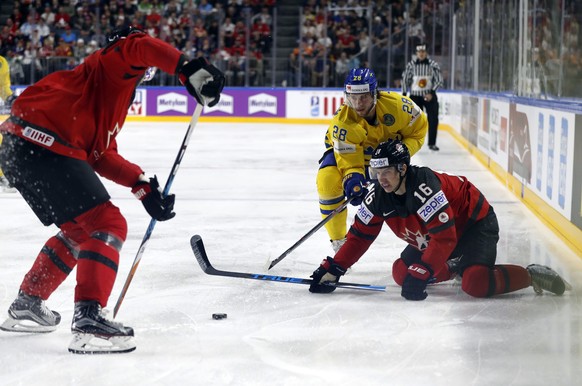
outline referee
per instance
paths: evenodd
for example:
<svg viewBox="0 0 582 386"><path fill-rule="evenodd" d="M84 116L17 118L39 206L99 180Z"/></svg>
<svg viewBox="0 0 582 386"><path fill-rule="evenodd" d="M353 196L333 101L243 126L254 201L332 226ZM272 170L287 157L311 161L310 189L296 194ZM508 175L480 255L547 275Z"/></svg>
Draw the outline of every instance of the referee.
<svg viewBox="0 0 582 386"><path fill-rule="evenodd" d="M437 131L439 120L438 116L439 112L439 108L438 99L436 93L437 89L442 86L442 78L439 65L433 60L428 58L425 45L418 45L416 48L416 59L411 60L407 65L403 74L402 87L402 94L405 95L409 94L410 98L422 109L424 109L427 115L429 127L428 134L428 145L430 150L437 151L440 149L436 146Z"/></svg>

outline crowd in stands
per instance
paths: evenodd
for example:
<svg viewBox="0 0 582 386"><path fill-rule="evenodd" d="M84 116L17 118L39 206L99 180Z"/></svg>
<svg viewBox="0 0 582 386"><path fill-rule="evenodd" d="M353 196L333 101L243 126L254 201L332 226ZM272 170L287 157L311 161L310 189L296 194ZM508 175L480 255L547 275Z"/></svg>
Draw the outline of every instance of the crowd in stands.
<svg viewBox="0 0 582 386"><path fill-rule="evenodd" d="M363 65L367 65L368 49L371 43L371 39L368 31L368 0L354 1L341 0L332 4L326 0L306 0L303 6L303 22L301 27L299 45L290 53L289 64L289 85L294 86L298 81L297 76L300 70L302 84L315 87L342 86L349 69ZM334 10L328 10L331 5ZM374 14L378 13L374 8Z"/></svg>
<svg viewBox="0 0 582 386"><path fill-rule="evenodd" d="M132 25L170 43L191 57L205 56L226 73L228 86L263 86L272 48L273 16L277 0L15 0L12 13L0 27L0 52L11 64L14 84L28 84L52 71L74 67L83 61L85 57L106 44L106 36L115 28ZM288 55L278 59L287 62L285 86L341 87L350 68L371 64L383 84L399 88L401 75L417 44L428 44L430 56L450 56L450 17L452 8L456 10L467 2L454 0L303 0L302 14L296 48ZM579 79L582 72L581 32L582 3L574 0L564 0L566 16L562 33L559 13L548 11L560 4L558 0L538 0L538 8L529 13L528 26L535 30L529 50L535 66L530 72L544 77L540 81L543 92L556 95L559 79ZM563 94L579 93L575 82L562 82ZM173 85L176 77L159 78L166 75L157 73L158 84ZM503 6L491 0L485 0L484 8L490 3L498 7ZM509 69L503 72L511 78L515 69ZM448 70L443 70L446 88ZM499 48L491 47L493 56Z"/></svg>
<svg viewBox="0 0 582 386"><path fill-rule="evenodd" d="M276 0L112 0L106 1L76 0L15 0L11 15L0 28L0 53L10 61L13 84L28 84L53 71L75 67L94 51L106 45L106 37L114 29L131 25L171 44L191 57L204 56L216 62L226 73L231 86L243 85L245 72L248 65L253 82L264 75L263 56L271 51L271 14ZM252 59L246 62L246 54Z"/></svg>
<svg viewBox="0 0 582 386"><path fill-rule="evenodd" d="M303 8L304 18L298 47L291 53L289 62L291 74L289 84L295 83L297 78L292 75L301 67L302 83L317 87L321 86L336 87L341 86L350 68L367 65L370 58L378 75L382 67L388 67L387 61L391 61L391 85L397 88L406 63L410 58L405 58L405 39L409 39L409 46L413 47L418 44L430 42L431 37L425 33L426 25L434 23L438 24L440 34L444 29L444 20L435 16L447 13L451 1L420 0L339 0L331 2L327 0L305 0ZM297 63L300 55L302 64ZM437 51L441 52L441 47L437 47ZM408 27L408 34L404 34Z"/></svg>
<svg viewBox="0 0 582 386"><path fill-rule="evenodd" d="M540 94L557 95L560 91L563 96L581 96L578 85L582 79L582 31L580 27L582 20L582 3L573 1L565 1L564 9L566 16L563 23L563 33L560 33L561 21L556 15L541 5L531 12L531 16L528 20L528 26L535 32L532 37L532 43L528 48L532 58L528 71L535 82L531 86L530 95L535 96ZM559 85L559 79L569 79L566 81Z"/></svg>

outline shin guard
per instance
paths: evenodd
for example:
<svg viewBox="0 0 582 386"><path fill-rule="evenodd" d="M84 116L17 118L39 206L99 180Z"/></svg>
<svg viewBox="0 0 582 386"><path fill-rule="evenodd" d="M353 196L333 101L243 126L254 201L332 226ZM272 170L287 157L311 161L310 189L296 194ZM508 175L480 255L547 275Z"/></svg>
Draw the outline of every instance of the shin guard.
<svg viewBox="0 0 582 386"><path fill-rule="evenodd" d="M76 257L77 251L74 244L64 236L62 232L50 238L43 247L30 270L25 276L20 288L26 295L37 296L44 300L46 300L66 278L75 266L77 262Z"/></svg>

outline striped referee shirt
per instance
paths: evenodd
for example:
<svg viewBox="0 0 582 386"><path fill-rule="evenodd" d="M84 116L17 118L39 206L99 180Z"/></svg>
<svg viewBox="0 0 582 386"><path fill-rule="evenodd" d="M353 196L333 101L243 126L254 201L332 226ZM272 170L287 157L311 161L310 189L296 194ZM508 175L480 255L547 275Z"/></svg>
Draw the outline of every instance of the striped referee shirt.
<svg viewBox="0 0 582 386"><path fill-rule="evenodd" d="M402 87L403 94L409 93L412 96L422 96L434 92L442 86L442 77L440 68L437 62L427 57L423 60L411 60L407 65L403 74Z"/></svg>

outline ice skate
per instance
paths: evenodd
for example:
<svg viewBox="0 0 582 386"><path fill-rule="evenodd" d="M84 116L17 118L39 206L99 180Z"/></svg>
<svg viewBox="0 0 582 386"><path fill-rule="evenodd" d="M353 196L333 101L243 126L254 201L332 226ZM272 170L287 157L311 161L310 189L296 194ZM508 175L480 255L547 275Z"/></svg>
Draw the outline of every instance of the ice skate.
<svg viewBox="0 0 582 386"><path fill-rule="evenodd" d="M526 268L530 275L532 280L532 286L537 295L541 295L544 290L549 291L557 295L562 295L566 290L570 290L571 288L570 284L565 281L559 274L552 269L546 266L535 264L531 264Z"/></svg>
<svg viewBox="0 0 582 386"><path fill-rule="evenodd" d="M132 328L124 326L120 323L106 319L102 312L101 307L97 301L80 301L75 304L75 309L71 329L74 336L69 348L70 352L78 354L99 354L122 353L130 352L135 350L136 346L133 339L134 333Z"/></svg>
<svg viewBox="0 0 582 386"><path fill-rule="evenodd" d="M332 248L334 251L334 253L337 253L341 247L345 244L346 240L346 238L342 238L344 239L334 240L330 240L331 242Z"/></svg>
<svg viewBox="0 0 582 386"><path fill-rule="evenodd" d="M55 330L60 322L61 318L60 314L47 308L45 303L40 297L27 295L20 290L18 296L11 305L8 311L9 317L0 327L1 330L15 332L38 333L47 333Z"/></svg>

